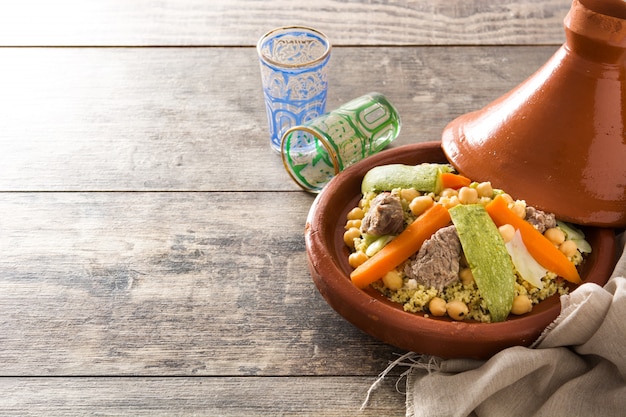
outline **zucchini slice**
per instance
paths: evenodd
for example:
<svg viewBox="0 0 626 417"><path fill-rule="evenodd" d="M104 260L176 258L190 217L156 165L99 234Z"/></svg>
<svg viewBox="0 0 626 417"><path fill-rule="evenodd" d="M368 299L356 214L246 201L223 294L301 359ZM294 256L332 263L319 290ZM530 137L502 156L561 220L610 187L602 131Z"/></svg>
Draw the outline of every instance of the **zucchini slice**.
<svg viewBox="0 0 626 417"><path fill-rule="evenodd" d="M440 191L440 177L443 172L452 172L453 168L446 164L423 163L418 165L393 164L378 166L369 170L364 177L362 183L362 193L375 192L390 191L397 188L414 188L418 191L425 192L434 192L436 193Z"/></svg>
<svg viewBox="0 0 626 417"><path fill-rule="evenodd" d="M466 259L472 272L479 291L485 301L493 322L504 321L510 313L515 293L515 280L514 267L503 240L496 226L483 206L478 204L471 204L467 205L458 205L448 210L453 223L456 227Z"/></svg>

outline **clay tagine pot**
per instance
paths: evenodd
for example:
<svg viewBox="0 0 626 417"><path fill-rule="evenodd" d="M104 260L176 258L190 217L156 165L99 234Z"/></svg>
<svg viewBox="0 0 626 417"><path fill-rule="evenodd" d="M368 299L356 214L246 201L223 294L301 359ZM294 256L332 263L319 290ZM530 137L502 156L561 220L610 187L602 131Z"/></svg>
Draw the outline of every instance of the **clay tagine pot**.
<svg viewBox="0 0 626 417"><path fill-rule="evenodd" d="M442 147L449 161L462 173L476 180L492 179L493 185L515 196L522 196L530 205L554 213L560 218L574 223L605 227L626 227L626 0L574 0L564 22L566 41L538 71L514 89L480 110L458 117L445 128L442 137Z"/></svg>
<svg viewBox="0 0 626 417"><path fill-rule="evenodd" d="M356 206L361 198L361 184L366 173L375 166L391 164L447 163L439 142L426 142L402 146L383 151L367 158L349 167L333 178L318 196L310 209L305 225L305 239L308 267L315 285L328 304L343 317L358 328L378 339L401 349L447 358L469 358L486 359L511 346L529 346L539 337L546 327L556 319L561 310L559 295L556 294L534 306L531 312L520 316L512 316L502 323L481 323L468 320L460 322L444 317L428 317L423 313L404 312L402 305L391 301L370 286L365 291L358 288L350 281L350 274L353 269L348 262L350 251L343 241L347 213ZM579 269L582 280L604 286L615 266L616 235L612 229L582 226L586 239L592 247L592 251ZM572 284L570 292L576 287Z"/></svg>

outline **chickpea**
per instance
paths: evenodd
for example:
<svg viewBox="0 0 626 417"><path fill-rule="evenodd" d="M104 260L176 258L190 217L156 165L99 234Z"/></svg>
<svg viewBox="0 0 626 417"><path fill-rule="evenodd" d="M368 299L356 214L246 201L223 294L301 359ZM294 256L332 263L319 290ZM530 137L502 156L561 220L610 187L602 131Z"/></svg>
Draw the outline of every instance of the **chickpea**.
<svg viewBox="0 0 626 417"><path fill-rule="evenodd" d="M450 197L445 197L445 196L440 198L439 203L443 205L445 207L449 209L456 206L460 204L460 202L458 196L454 195Z"/></svg>
<svg viewBox="0 0 626 417"><path fill-rule="evenodd" d="M349 220L346 222L345 229L348 230L351 228L358 228L360 229L362 221L361 219L352 219L354 220Z"/></svg>
<svg viewBox="0 0 626 417"><path fill-rule="evenodd" d="M551 228L547 229L544 233L544 236L553 243L557 247L562 244L565 240L565 234L561 229L554 227L555 228Z"/></svg>
<svg viewBox="0 0 626 417"><path fill-rule="evenodd" d="M462 268L459 272L459 278L463 284L464 285L470 285L474 280L473 274L470 268Z"/></svg>
<svg viewBox="0 0 626 417"><path fill-rule="evenodd" d="M368 257L365 253L361 251L356 251L358 252L351 253L349 256L348 261L351 267L356 269L359 266L365 262L368 258Z"/></svg>
<svg viewBox="0 0 626 417"><path fill-rule="evenodd" d="M559 249L566 257L570 258L574 256L576 254L577 250L577 244L572 240L565 240L560 246L559 244Z"/></svg>
<svg viewBox="0 0 626 417"><path fill-rule="evenodd" d="M428 209L434 202L431 196L426 195L420 196L414 198L409 205L411 211L414 216L418 216Z"/></svg>
<svg viewBox="0 0 626 417"><path fill-rule="evenodd" d="M475 188L467 187L462 187L458 193L458 197L461 204L476 204L478 201L478 192Z"/></svg>
<svg viewBox="0 0 626 417"><path fill-rule="evenodd" d="M399 290L403 285L403 280L401 275L397 271L393 270L385 274L382 279L384 286L391 290Z"/></svg>
<svg viewBox="0 0 626 417"><path fill-rule="evenodd" d="M530 298L524 295L519 295L514 297L511 312L512 314L519 315L526 314L532 310L532 302Z"/></svg>
<svg viewBox="0 0 626 417"><path fill-rule="evenodd" d="M363 219L365 214L362 208L360 207L354 207L347 215L347 220L352 220Z"/></svg>
<svg viewBox="0 0 626 417"><path fill-rule="evenodd" d="M511 209L519 218L524 219L526 218L526 205L525 201L520 200L516 200L511 207Z"/></svg>
<svg viewBox="0 0 626 417"><path fill-rule="evenodd" d="M515 229L512 225L508 224L504 224L498 228L499 231L505 243L506 243L510 242L513 238L515 233Z"/></svg>
<svg viewBox="0 0 626 417"><path fill-rule="evenodd" d="M458 191L452 188L446 188L440 192L440 196L443 197L447 197L458 196Z"/></svg>
<svg viewBox="0 0 626 417"><path fill-rule="evenodd" d="M420 192L413 188L409 188L407 189L402 189L400 192L400 198L408 202L414 201L413 200L413 199L420 196Z"/></svg>
<svg viewBox="0 0 626 417"><path fill-rule="evenodd" d="M428 308L431 314L434 316L440 317L445 315L447 311L446 306L446 301L443 299L439 297L435 297L430 300L430 301L428 305Z"/></svg>
<svg viewBox="0 0 626 417"><path fill-rule="evenodd" d="M493 196L493 190L492 186L490 182L482 182L477 185L476 189L479 196L479 197L483 197L492 198Z"/></svg>
<svg viewBox="0 0 626 417"><path fill-rule="evenodd" d="M354 239L360 237L360 231L357 227L352 227L345 232L343 238L346 245L351 248L354 248Z"/></svg>
<svg viewBox="0 0 626 417"><path fill-rule="evenodd" d="M447 313L453 320L461 321L465 319L469 312L468 306L464 302L457 300L449 302L446 306Z"/></svg>
<svg viewBox="0 0 626 417"><path fill-rule="evenodd" d="M502 192L501 197L504 198L508 205L512 204L514 202L513 198L507 193L503 193Z"/></svg>

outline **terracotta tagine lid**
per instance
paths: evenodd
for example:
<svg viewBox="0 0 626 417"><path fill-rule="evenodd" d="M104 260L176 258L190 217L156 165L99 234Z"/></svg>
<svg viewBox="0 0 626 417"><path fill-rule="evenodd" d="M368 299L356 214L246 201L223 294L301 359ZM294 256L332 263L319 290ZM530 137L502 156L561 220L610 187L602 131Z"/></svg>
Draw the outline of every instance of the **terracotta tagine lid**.
<svg viewBox="0 0 626 417"><path fill-rule="evenodd" d="M442 147L449 161L462 173L475 180L491 180L494 186L502 189L536 207L554 213L561 219L575 223L605 227L626 227L626 0L574 0L564 21L566 41L538 71L517 87L480 110L458 117L445 128L442 137Z"/></svg>

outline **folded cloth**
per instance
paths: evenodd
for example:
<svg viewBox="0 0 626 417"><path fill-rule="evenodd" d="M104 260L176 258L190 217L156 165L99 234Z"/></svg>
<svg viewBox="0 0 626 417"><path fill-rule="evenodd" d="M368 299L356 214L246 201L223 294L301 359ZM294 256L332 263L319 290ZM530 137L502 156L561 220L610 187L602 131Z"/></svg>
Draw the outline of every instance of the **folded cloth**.
<svg viewBox="0 0 626 417"><path fill-rule="evenodd" d="M467 359L442 359L423 356L415 357L407 373L406 416L415 416L496 416L545 416L550 417L571 416L626 416L626 254L623 234L620 240L622 254L612 275L604 287L589 283L582 285L570 294L561 297L562 309L558 318L531 347L513 347L502 351L486 361Z"/></svg>

